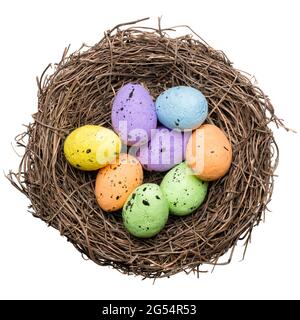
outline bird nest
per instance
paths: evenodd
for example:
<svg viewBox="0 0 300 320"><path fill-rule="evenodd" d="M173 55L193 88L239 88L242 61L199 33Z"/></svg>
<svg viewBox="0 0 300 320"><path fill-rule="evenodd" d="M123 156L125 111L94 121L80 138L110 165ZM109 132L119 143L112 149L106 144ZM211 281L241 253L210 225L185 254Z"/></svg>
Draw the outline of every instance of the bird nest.
<svg viewBox="0 0 300 320"><path fill-rule="evenodd" d="M146 278L155 278L173 275L181 271L199 273L205 264L222 264L230 262L233 250L239 240L247 244L254 226L262 220L272 193L273 185L273 174L278 161L278 150L271 130L268 126L272 121L278 126L282 125L266 95L251 80L247 74L234 68L224 53L212 48L189 28L189 35L173 37L179 27L164 29L159 24L158 28L138 27L140 21L119 25L105 33L101 41L91 47L84 46L72 54L66 49L60 62L54 66L54 70L50 75L48 67L38 80L38 110L33 116L33 122L27 126L27 131L17 137L17 144L26 149L18 171L9 173L8 177L15 186L31 200L30 210L32 214L58 230L85 256L100 265L109 265L124 273L140 275ZM143 84L150 92L154 99L167 88L179 85L191 86L201 90L206 97L209 107L207 123L215 124L225 132L233 147L233 163L227 175L210 184L206 200L196 212L186 217L170 217L164 229L155 238L139 239L132 236L123 227L121 212L108 213L101 210L96 201L94 191L96 172L85 172L75 169L67 163L63 151L63 143L66 137L73 129L85 124L94 124L111 127L111 111L112 101L119 88L127 82L137 82ZM145 172L144 182L160 183L163 173ZM219 259L227 252L226 259Z"/></svg>

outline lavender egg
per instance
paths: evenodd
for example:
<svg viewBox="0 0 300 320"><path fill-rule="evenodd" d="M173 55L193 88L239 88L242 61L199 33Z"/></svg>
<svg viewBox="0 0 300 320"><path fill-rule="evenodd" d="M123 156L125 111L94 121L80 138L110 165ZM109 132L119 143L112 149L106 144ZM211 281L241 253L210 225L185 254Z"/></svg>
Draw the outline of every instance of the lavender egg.
<svg viewBox="0 0 300 320"><path fill-rule="evenodd" d="M111 113L113 129L117 132L123 142L128 145L134 145L138 146L147 143L150 138L151 130L157 128L157 117L154 103L150 94L142 85L138 84L128 83L122 87L117 93L112 104L112 111Z"/></svg>
<svg viewBox="0 0 300 320"><path fill-rule="evenodd" d="M136 156L141 163L144 169L150 171L157 171L161 172L166 171L170 169L177 164L181 163L185 158L185 151L191 132L182 132L168 129L160 125L157 129L152 132L151 140L146 144L140 147L137 151Z"/></svg>

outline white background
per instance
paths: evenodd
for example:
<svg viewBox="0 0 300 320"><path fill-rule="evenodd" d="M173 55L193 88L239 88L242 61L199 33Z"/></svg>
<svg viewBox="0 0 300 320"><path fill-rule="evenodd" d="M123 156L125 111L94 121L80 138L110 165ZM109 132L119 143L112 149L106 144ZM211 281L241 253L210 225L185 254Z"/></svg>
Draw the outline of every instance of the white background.
<svg viewBox="0 0 300 320"><path fill-rule="evenodd" d="M280 164L271 206L272 213L266 215L266 223L256 228L244 261L240 262L243 248L239 247L230 266L216 268L214 272L201 275L199 279L192 275L179 274L169 279L157 280L154 285L152 280L141 281L140 277L125 276L107 267L100 267L90 261L83 260L81 256L56 230L49 228L41 221L33 218L26 210L29 203L27 199L16 191L4 178L4 172L17 167L19 160L11 146L14 136L23 130L22 124L28 123L37 107L35 76L39 75L47 64L59 60L65 46L72 44L71 49L75 50L84 42L92 45L101 38L104 31L119 23L149 16L153 19L147 24L156 26L158 16L163 16L163 27L187 23L214 47L225 51L236 67L255 75L260 85L271 98L279 117L284 118L286 125L299 131L300 54L299 35L300 25L298 0L272 1L253 0L249 1L205 1L199 0L123 1L55 1L17 1L0 1L0 98L1 109L0 141L1 173L0 180L0 298L32 298L131 299L182 299L257 298L300 298L300 242L299 173L300 169L299 134L287 133L283 130L274 130L280 149Z"/></svg>

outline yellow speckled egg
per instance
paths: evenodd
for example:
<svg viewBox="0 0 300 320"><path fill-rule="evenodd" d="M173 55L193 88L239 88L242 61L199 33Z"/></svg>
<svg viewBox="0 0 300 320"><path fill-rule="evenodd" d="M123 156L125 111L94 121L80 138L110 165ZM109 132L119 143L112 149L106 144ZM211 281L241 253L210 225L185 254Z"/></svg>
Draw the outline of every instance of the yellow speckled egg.
<svg viewBox="0 0 300 320"><path fill-rule="evenodd" d="M195 130L189 139L186 150L186 161L188 165L201 180L210 181L220 178L226 174L230 167L232 160L232 148L230 143L223 131L216 126L211 124L205 124Z"/></svg>
<svg viewBox="0 0 300 320"><path fill-rule="evenodd" d="M98 203L103 210L108 211L115 211L123 207L124 204L129 196L143 181L143 171L140 162L133 156L126 154L120 154L116 162L105 167L100 170L97 175L95 187L95 193Z"/></svg>
<svg viewBox="0 0 300 320"><path fill-rule="evenodd" d="M67 137L64 143L64 153L67 160L71 165L79 169L87 171L96 170L105 166L115 160L121 149L121 141L117 135L110 129L96 125L84 125L71 132Z"/></svg>

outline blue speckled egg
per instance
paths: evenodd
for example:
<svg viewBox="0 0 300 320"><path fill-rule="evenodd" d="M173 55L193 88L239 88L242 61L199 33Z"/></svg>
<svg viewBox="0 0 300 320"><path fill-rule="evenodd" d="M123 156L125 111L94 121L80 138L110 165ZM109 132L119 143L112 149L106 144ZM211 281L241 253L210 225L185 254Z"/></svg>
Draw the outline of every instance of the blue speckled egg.
<svg viewBox="0 0 300 320"><path fill-rule="evenodd" d="M193 129L197 128L205 121L208 111L208 105L205 96L198 90L194 88L186 86L178 86L176 87L172 87L160 94L156 101L156 110L159 121L165 126L171 129Z"/></svg>

